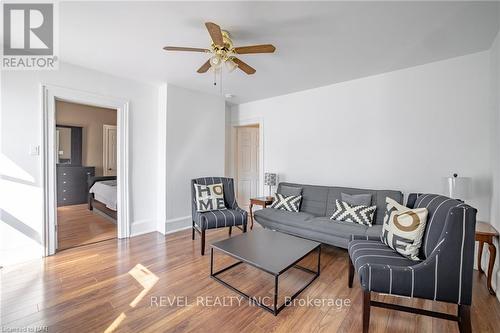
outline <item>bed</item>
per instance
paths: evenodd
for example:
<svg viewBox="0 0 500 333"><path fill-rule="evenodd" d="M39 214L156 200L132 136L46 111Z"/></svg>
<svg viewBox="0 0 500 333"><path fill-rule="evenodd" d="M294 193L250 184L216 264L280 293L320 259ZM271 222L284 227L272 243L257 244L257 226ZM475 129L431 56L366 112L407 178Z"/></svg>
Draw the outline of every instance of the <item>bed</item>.
<svg viewBox="0 0 500 333"><path fill-rule="evenodd" d="M92 210L95 208L116 220L117 218L117 180L116 176L96 176L88 178L88 209Z"/></svg>

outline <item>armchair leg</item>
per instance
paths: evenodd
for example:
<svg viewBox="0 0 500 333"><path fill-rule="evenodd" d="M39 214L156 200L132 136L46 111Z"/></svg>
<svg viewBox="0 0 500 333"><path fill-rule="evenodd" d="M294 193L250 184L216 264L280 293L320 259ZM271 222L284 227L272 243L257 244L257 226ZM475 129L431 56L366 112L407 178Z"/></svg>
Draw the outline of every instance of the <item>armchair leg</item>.
<svg viewBox="0 0 500 333"><path fill-rule="evenodd" d="M243 233L246 233L247 231L247 224L244 224L243 227Z"/></svg>
<svg viewBox="0 0 500 333"><path fill-rule="evenodd" d="M370 291L363 291L363 333L368 333L369 331L370 313L370 309L371 295Z"/></svg>
<svg viewBox="0 0 500 333"><path fill-rule="evenodd" d="M195 224L193 220L192 225L192 240L195 240Z"/></svg>
<svg viewBox="0 0 500 333"><path fill-rule="evenodd" d="M230 226L229 229L229 236L231 236L232 232L232 226Z"/></svg>
<svg viewBox="0 0 500 333"><path fill-rule="evenodd" d="M462 333L471 333L472 331L470 313L470 306L468 305L458 305L458 319L459 331Z"/></svg>
<svg viewBox="0 0 500 333"><path fill-rule="evenodd" d="M205 250L205 230L202 230L201 233L201 254L203 257Z"/></svg>
<svg viewBox="0 0 500 333"><path fill-rule="evenodd" d="M351 288L352 288L354 276L355 271L354 266L351 259L350 260L350 256L348 259L349 263L349 268L348 283L348 287Z"/></svg>

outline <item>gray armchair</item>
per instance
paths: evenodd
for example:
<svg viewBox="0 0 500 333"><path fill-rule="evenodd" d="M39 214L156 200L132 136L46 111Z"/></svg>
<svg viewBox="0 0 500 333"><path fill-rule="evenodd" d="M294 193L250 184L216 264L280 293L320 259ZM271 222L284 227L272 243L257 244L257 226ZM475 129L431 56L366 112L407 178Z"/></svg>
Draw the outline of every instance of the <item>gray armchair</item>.
<svg viewBox="0 0 500 333"><path fill-rule="evenodd" d="M439 195L431 194L418 195L410 194L407 206L417 208L426 207L429 211L427 223L420 252L421 261L414 261L402 256L381 242L380 238L360 237L354 236L348 245L349 257L349 287L352 287L354 272L358 273L363 293L363 332L368 332L370 315L370 306L380 307L420 314L459 322L460 332L471 332L470 311L472 296L472 276L474 257L474 246L476 215L477 210L460 201ZM457 316L453 315L371 300L371 292L375 292L447 302L458 305Z"/></svg>
<svg viewBox="0 0 500 333"><path fill-rule="evenodd" d="M248 216L247 212L239 207L236 201L234 186L234 182L232 178L216 177L206 177L191 180L192 212L192 239L195 240L195 232L198 232L201 236L201 255L204 255L205 245L205 230L229 227L229 235L231 235L233 225L246 233L247 228L247 220ZM217 210L206 212L198 212L196 208L196 200L194 184L208 185L222 183L224 195L225 210Z"/></svg>

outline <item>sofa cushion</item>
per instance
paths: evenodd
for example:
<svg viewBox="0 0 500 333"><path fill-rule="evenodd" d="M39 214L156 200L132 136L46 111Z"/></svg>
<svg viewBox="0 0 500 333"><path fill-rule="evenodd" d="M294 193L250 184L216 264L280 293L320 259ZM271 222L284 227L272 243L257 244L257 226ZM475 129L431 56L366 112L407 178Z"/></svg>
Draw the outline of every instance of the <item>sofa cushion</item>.
<svg viewBox="0 0 500 333"><path fill-rule="evenodd" d="M266 208L259 210L255 211L254 216L257 220L260 219L265 219L270 221L282 223L303 224L314 217L312 214L301 212L292 212L270 208Z"/></svg>
<svg viewBox="0 0 500 333"><path fill-rule="evenodd" d="M372 226L367 228L366 231L365 236L367 236L370 238L375 238L380 239L383 227L382 225L374 225Z"/></svg>
<svg viewBox="0 0 500 333"><path fill-rule="evenodd" d="M203 229L212 229L216 228L243 225L247 222L247 212L239 208L235 210L231 209L219 210L213 210L211 211L198 213L198 218L194 221Z"/></svg>
<svg viewBox="0 0 500 333"><path fill-rule="evenodd" d="M411 266L414 266L420 262L411 260L401 255L384 244L379 241L359 240L352 240L348 246L348 252L355 269L359 276L361 285L364 290L408 296L411 296L412 287L412 271ZM396 281L399 283L392 283Z"/></svg>
<svg viewBox="0 0 500 333"><path fill-rule="evenodd" d="M386 206L385 199L389 197L402 204L403 202L403 195L400 191L388 190L381 190L359 189L354 188L334 187L329 187L329 192L327 206L327 212L326 216L331 216L335 210L335 204L336 200L341 200L341 193L354 194L364 194L368 193L372 194L372 198L371 205L376 205L377 207L375 212L373 224L377 225L378 224L383 225L384 214Z"/></svg>
<svg viewBox="0 0 500 333"><path fill-rule="evenodd" d="M364 235L366 232L367 226L355 223L335 220L325 217L319 217L309 220L308 222L304 227L312 230L322 232L328 234L333 235L347 239L351 239L351 235Z"/></svg>
<svg viewBox="0 0 500 333"><path fill-rule="evenodd" d="M355 194L351 195L346 193L341 192L341 201L346 202L350 205L355 206L370 206L371 204L372 198L372 194Z"/></svg>
<svg viewBox="0 0 500 333"><path fill-rule="evenodd" d="M278 186L277 193L281 193L281 188L286 187L302 188L302 200L300 210L301 212L305 212L317 216L327 216L326 211L326 205L328 197L328 187L324 186L308 185L297 184L291 183L285 183L281 182Z"/></svg>
<svg viewBox="0 0 500 333"><path fill-rule="evenodd" d="M302 195L302 188L300 187L291 186L283 185L284 186L280 186L279 191L278 193L283 195L286 196L298 196Z"/></svg>
<svg viewBox="0 0 500 333"><path fill-rule="evenodd" d="M372 194L371 205L377 205L377 211L375 212L374 223L382 225L385 211L385 198L389 197L395 200L399 203L403 204L403 195L401 191L387 190L377 190L350 188L344 187L322 186L280 182L282 183L279 183L277 192L281 194L280 189L285 186L288 186L298 188L302 188L302 201L300 211L312 214L318 217L331 216L335 209L335 200L341 200L341 193L344 193L352 195L363 194Z"/></svg>
<svg viewBox="0 0 500 333"><path fill-rule="evenodd" d="M327 217L314 217L312 214L300 212L298 213L272 209L273 208L266 208L261 210L256 211L254 215L257 222L264 220L271 222L279 223L281 225L297 227L307 230L318 232L325 234L337 236L344 239L350 240L352 235L364 235L366 231L367 227L363 225L356 224L351 222L337 221L331 220Z"/></svg>

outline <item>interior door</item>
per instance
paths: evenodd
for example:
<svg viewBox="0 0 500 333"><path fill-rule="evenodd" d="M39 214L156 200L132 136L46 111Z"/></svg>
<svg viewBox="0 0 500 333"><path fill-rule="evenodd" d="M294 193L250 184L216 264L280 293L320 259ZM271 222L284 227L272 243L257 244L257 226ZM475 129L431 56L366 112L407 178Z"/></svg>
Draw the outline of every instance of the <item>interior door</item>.
<svg viewBox="0 0 500 333"><path fill-rule="evenodd" d="M250 127L241 127L237 128L237 164L236 173L237 183L237 200L239 205L244 209L248 209L250 198L258 195L259 191L259 130L258 126L252 126Z"/></svg>
<svg viewBox="0 0 500 333"><path fill-rule="evenodd" d="M117 127L112 125L103 125L103 172L104 176L117 176Z"/></svg>

